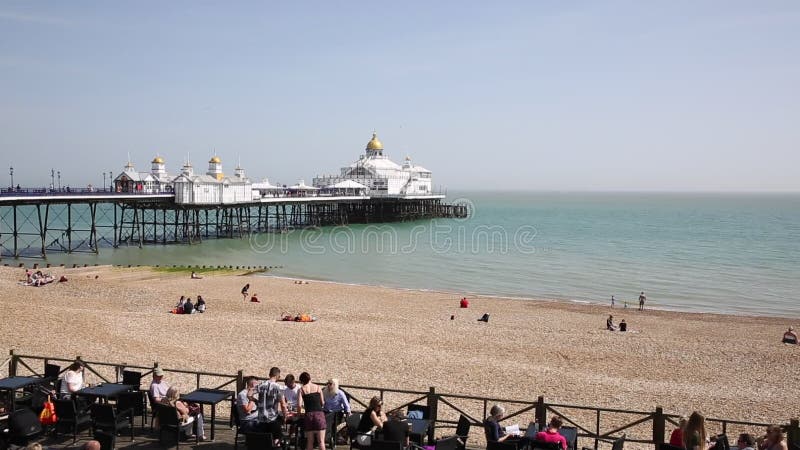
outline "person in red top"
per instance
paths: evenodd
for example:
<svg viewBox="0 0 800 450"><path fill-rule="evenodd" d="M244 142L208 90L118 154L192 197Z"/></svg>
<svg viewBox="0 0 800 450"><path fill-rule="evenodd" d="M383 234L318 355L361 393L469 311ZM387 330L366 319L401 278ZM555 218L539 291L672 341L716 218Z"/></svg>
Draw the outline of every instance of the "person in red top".
<svg viewBox="0 0 800 450"><path fill-rule="evenodd" d="M678 447L683 447L683 431L685 428L688 419L684 416L679 419L678 428L674 429L671 434L669 444Z"/></svg>
<svg viewBox="0 0 800 450"><path fill-rule="evenodd" d="M550 443L559 443L563 450L567 450L568 445L565 437L559 434L558 430L563 424L563 420L559 417L555 416L550 421L546 430L538 432L535 436L534 440Z"/></svg>

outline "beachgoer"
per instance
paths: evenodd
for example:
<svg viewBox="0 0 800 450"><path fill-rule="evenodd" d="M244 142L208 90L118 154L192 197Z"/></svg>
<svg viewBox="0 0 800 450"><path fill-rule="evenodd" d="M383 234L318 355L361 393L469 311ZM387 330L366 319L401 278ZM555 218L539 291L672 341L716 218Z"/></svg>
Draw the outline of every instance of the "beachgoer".
<svg viewBox="0 0 800 450"><path fill-rule="evenodd" d="M512 434L506 434L505 429L498 423L505 416L505 408L498 404L494 404L490 410L489 416L485 419L483 423L486 441L489 442L502 442L517 437Z"/></svg>
<svg viewBox="0 0 800 450"><path fill-rule="evenodd" d="M206 310L206 303L202 297L201 295L198 295L196 306L195 310L199 313L204 313Z"/></svg>
<svg viewBox="0 0 800 450"><path fill-rule="evenodd" d="M468 308L469 306L469 302L467 298L465 297L460 300L460 308Z"/></svg>
<svg viewBox="0 0 800 450"><path fill-rule="evenodd" d="M784 333L783 337L782 342L788 344L798 344L799 341L796 332L794 331L794 327L790 326L788 330Z"/></svg>
<svg viewBox="0 0 800 450"><path fill-rule="evenodd" d="M200 441L206 440L204 430L202 410L198 405L188 404L180 399L180 392L177 387L173 386L168 389L165 397L161 399L161 403L175 407L180 420L184 424L193 422L194 432L200 435Z"/></svg>
<svg viewBox="0 0 800 450"><path fill-rule="evenodd" d="M308 372L302 372L299 377L300 382L302 385L298 399L298 403L300 410L305 412L303 425L306 438L306 450L314 450L315 437L321 450L325 450L325 433L327 424L323 407L324 400L321 387L310 381L312 380Z"/></svg>
<svg viewBox="0 0 800 450"><path fill-rule="evenodd" d="M150 397L151 401L160 402L165 397L170 386L164 379L164 371L160 367L156 367L153 372L153 379L150 385L149 392Z"/></svg>
<svg viewBox="0 0 800 450"><path fill-rule="evenodd" d="M243 296L243 300L246 301L248 294L248 292L250 287L249 283L242 288L241 293Z"/></svg>
<svg viewBox="0 0 800 450"><path fill-rule="evenodd" d="M613 315L609 315L608 320L607 318L606 324L607 330L611 331L615 331L618 329L617 328L613 323Z"/></svg>
<svg viewBox="0 0 800 450"><path fill-rule="evenodd" d="M386 414L383 411L383 402L379 397L373 396L370 401L368 407L364 412L358 425L357 430L360 433L367 433L374 430L378 430L382 429L383 425L387 420Z"/></svg>
<svg viewBox="0 0 800 450"><path fill-rule="evenodd" d="M280 445L283 438L282 426L285 418L288 414L288 410L285 399L282 393L281 387L277 382L280 376L281 370L276 367L272 367L269 372L268 379L258 386L258 411L259 431L271 433L276 445Z"/></svg>
<svg viewBox="0 0 800 450"><path fill-rule="evenodd" d="M191 274L190 278L193 279L201 279L204 278L200 276L194 271L192 271Z"/></svg>
<svg viewBox="0 0 800 450"><path fill-rule="evenodd" d="M786 436L782 429L779 425L772 425L767 427L766 434L761 440L759 447L760 450L787 450Z"/></svg>
<svg viewBox="0 0 800 450"><path fill-rule="evenodd" d="M478 321L482 321L488 323L489 319L489 314L487 313L485 313L482 317L478 319Z"/></svg>
<svg viewBox="0 0 800 450"><path fill-rule="evenodd" d="M78 361L74 361L67 369L63 375L59 394L62 399L70 399L74 393L82 389L84 384L84 367L82 363Z"/></svg>
<svg viewBox="0 0 800 450"><path fill-rule="evenodd" d="M182 314L183 312L183 307L186 301L186 297L182 295L179 300L175 307L175 313L178 314Z"/></svg>
<svg viewBox="0 0 800 450"><path fill-rule="evenodd" d="M257 297L257 293L254 293L250 300L250 302L260 303L260 301Z"/></svg>
<svg viewBox="0 0 800 450"><path fill-rule="evenodd" d="M565 437L561 435L558 431L563 424L563 420L559 417L555 415L550 421L546 430L538 432L535 436L535 440L550 443L556 443L560 444L563 450L567 450L567 442Z"/></svg>
<svg viewBox="0 0 800 450"><path fill-rule="evenodd" d="M245 432L255 431L257 429L258 421L257 402L258 398L257 387L260 381L255 377L245 377L245 388L237 394L237 407L239 408L240 426L240 431Z"/></svg>
<svg viewBox="0 0 800 450"><path fill-rule="evenodd" d="M611 297L611 308L614 308L615 304L615 297L613 294Z"/></svg>
<svg viewBox="0 0 800 450"><path fill-rule="evenodd" d="M183 306L183 314L194 314L195 312L194 304L191 302L191 298L187 298L187 299Z"/></svg>
<svg viewBox="0 0 800 450"><path fill-rule="evenodd" d="M627 324L625 321L625 319L622 319L619 324L619 331L624 332L628 331L627 330Z"/></svg>
<svg viewBox="0 0 800 450"><path fill-rule="evenodd" d="M683 433L683 447L687 450L707 450L707 435L705 425L705 419L703 415L696 411L689 416L689 417Z"/></svg>
<svg viewBox="0 0 800 450"><path fill-rule="evenodd" d="M755 450L756 440L752 435L748 433L743 433L739 435L737 442L737 448L740 450Z"/></svg>
<svg viewBox="0 0 800 450"><path fill-rule="evenodd" d="M639 301L639 310L642 311L644 310L644 306L646 299L646 297L643 291L642 291L638 299Z"/></svg>
<svg viewBox="0 0 800 450"><path fill-rule="evenodd" d="M673 430L670 437L669 444L676 447L683 447L683 435L688 419L686 416L680 416L678 423L678 427Z"/></svg>

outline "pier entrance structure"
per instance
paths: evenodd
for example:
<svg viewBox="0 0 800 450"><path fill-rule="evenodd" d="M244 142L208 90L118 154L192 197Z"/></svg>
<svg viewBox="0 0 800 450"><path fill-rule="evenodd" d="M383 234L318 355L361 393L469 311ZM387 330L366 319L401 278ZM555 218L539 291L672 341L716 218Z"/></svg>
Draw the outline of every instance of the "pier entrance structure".
<svg viewBox="0 0 800 450"><path fill-rule="evenodd" d="M424 198L373 198L358 190L332 190L310 194L287 190L247 202L224 204L176 204L174 193L94 192L90 190L64 192L45 189L24 190L0 191L0 257L43 256L55 252L99 252L99 248L126 245L142 246L149 244L194 244L206 239L247 237L252 233L279 232L300 228L334 225L404 221L445 217L466 217L469 212L466 206L442 203L443 195Z"/></svg>

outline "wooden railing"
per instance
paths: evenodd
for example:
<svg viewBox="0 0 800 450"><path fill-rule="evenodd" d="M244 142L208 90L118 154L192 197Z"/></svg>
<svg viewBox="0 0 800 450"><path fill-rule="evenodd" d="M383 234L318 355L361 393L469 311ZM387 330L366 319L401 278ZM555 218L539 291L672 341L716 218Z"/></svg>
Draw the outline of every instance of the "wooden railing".
<svg viewBox="0 0 800 450"><path fill-rule="evenodd" d="M668 424L676 426L679 415L665 413L661 407L656 407L654 411L642 411L589 406L547 403L542 395L534 401L526 400L442 393L432 387L425 391L351 385L344 384L339 387L348 395L354 411L367 407L370 397L377 396L395 407L390 411L401 411L411 405L419 405L427 407L431 424L428 435L429 441L433 441L438 430L454 429L461 414L468 419L479 442L483 437L483 421L492 405L503 404L506 408L505 420L517 418L532 411L536 424L546 424L550 413L562 417L565 424L576 428L578 437L585 445L589 440L595 450L624 435L627 442L653 445L665 442ZM105 382L120 382L123 370L141 370L143 375L150 375L160 364L156 362L149 366L83 360L80 356L73 359L18 354L11 350L8 357L0 366L8 366L8 376L32 374L41 375L46 364L59 362L69 364L75 361L81 361L90 373ZM174 378L191 379L196 388L207 387L218 389L229 388L238 391L244 388L244 378L241 369L234 375L160 367ZM709 434L723 434L744 432L759 433L769 423L719 418L706 418ZM796 417L780 425L786 430L789 449L800 443L800 423Z"/></svg>

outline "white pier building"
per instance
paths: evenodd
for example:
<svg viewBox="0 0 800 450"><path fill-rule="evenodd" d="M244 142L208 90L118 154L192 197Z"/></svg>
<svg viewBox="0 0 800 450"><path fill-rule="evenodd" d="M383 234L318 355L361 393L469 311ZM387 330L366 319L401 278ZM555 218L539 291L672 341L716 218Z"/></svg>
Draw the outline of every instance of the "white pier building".
<svg viewBox="0 0 800 450"><path fill-rule="evenodd" d="M366 195L374 197L421 198L445 198L433 193L431 172L423 167L414 165L408 156L402 165L397 164L384 155L384 147L374 132L372 138L367 144L365 154L360 156L358 160L346 167L342 167L339 175L318 176L313 179L313 186L322 189L333 188L349 181L362 185L366 188Z"/></svg>
<svg viewBox="0 0 800 450"><path fill-rule="evenodd" d="M213 156L209 161L208 171L204 174L195 175L191 163L187 161L180 174L172 181L175 194L175 203L199 205L210 204L228 204L252 202L254 198L252 182L246 177L243 169L237 165L233 177L226 177L222 171L221 159L217 156Z"/></svg>

